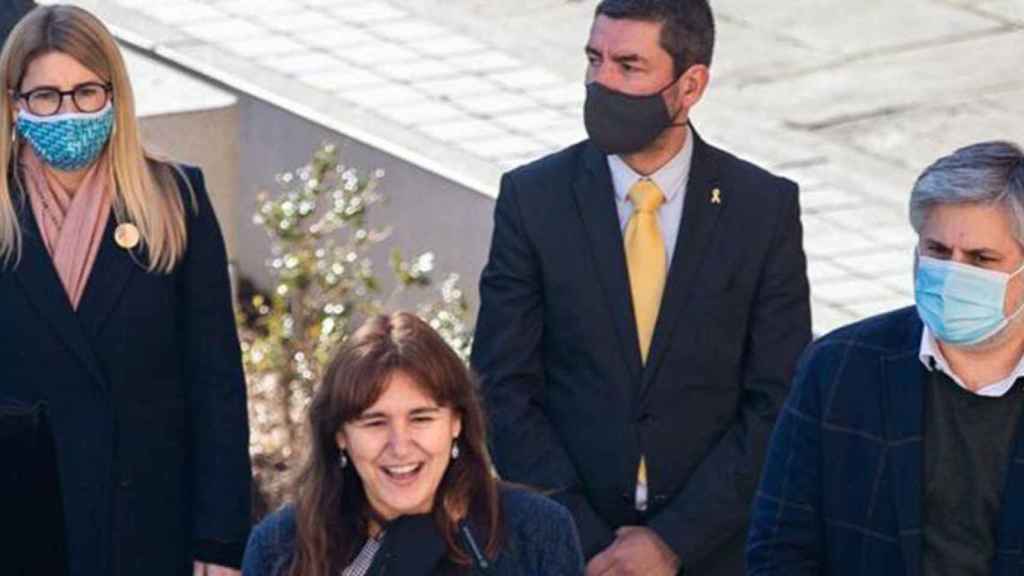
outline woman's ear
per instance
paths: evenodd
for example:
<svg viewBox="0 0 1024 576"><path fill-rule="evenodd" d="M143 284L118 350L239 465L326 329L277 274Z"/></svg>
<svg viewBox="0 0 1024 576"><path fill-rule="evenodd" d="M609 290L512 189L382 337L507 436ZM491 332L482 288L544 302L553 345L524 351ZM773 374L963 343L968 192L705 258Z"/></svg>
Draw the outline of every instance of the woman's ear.
<svg viewBox="0 0 1024 576"><path fill-rule="evenodd" d="M12 123L14 122L17 117L18 109L17 99L12 91L8 91L7 95L8 97L6 102Z"/></svg>
<svg viewBox="0 0 1024 576"><path fill-rule="evenodd" d="M452 431L452 436L453 440L457 439L461 433L462 429L462 415L457 412L453 414Z"/></svg>
<svg viewBox="0 0 1024 576"><path fill-rule="evenodd" d="M338 446L339 450L345 450L347 443L343 428L336 433L335 437L337 446Z"/></svg>

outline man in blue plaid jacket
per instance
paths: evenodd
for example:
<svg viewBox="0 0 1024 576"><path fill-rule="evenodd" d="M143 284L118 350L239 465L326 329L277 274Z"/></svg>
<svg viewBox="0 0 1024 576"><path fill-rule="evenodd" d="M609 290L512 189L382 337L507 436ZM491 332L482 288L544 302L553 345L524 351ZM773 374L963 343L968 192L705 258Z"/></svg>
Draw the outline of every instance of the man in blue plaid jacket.
<svg viewBox="0 0 1024 576"><path fill-rule="evenodd" d="M762 480L755 502L747 552L749 575L809 575L1006 576L1024 573L1024 436L1020 426L1024 405L1024 241L1024 152L1013 143L986 142L961 149L930 166L915 183L910 202L911 221L919 237L914 269L916 305L853 324L822 338L803 355L792 390L773 435Z"/></svg>

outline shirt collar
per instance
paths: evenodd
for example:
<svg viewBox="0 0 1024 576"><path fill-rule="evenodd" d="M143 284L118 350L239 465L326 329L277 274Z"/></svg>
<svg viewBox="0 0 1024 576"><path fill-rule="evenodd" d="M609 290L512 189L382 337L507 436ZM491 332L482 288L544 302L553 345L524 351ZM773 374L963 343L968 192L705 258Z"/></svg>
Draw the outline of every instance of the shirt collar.
<svg viewBox="0 0 1024 576"><path fill-rule="evenodd" d="M945 374L963 389L970 391L960 378L954 373L942 353L934 336L927 326L924 325L919 353L919 359L928 371L938 370ZM1023 356L1012 372L1004 379L971 392L979 396L994 397L1001 397L1009 392L1018 378L1024 377L1024 358Z"/></svg>
<svg viewBox="0 0 1024 576"><path fill-rule="evenodd" d="M655 183L665 196L665 203L671 202L676 196L685 190L691 166L694 146L693 142L694 136L692 131L687 124L685 142L683 148L670 160L654 173L647 177ZM608 155L607 160L611 174L616 197L619 202L625 202L629 191L635 183L645 177L632 169L619 155Z"/></svg>

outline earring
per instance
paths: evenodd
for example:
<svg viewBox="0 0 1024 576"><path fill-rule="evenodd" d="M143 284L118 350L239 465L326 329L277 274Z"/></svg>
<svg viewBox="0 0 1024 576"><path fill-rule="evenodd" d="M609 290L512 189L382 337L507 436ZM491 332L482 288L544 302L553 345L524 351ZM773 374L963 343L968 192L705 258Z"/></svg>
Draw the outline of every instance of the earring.
<svg viewBox="0 0 1024 576"><path fill-rule="evenodd" d="M456 461L460 455L460 449L457 441L453 441L451 452L451 458Z"/></svg>
<svg viewBox="0 0 1024 576"><path fill-rule="evenodd" d="M338 465L340 469L346 468L348 464L348 459L346 454L344 451L340 451L339 460Z"/></svg>

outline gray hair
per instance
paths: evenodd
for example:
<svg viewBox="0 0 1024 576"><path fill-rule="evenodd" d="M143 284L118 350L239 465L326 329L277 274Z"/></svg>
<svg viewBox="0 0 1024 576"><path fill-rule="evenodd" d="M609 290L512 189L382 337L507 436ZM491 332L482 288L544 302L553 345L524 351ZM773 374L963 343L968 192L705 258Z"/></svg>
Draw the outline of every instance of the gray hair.
<svg viewBox="0 0 1024 576"><path fill-rule="evenodd" d="M964 147L938 160L926 169L917 180L912 191L910 201L910 221L915 231L919 234L927 218L930 208L940 204L988 204L1001 203L1008 209L1012 222L1013 233L1017 241L1024 246L1024 150L1014 143L1003 141L990 141Z"/></svg>

